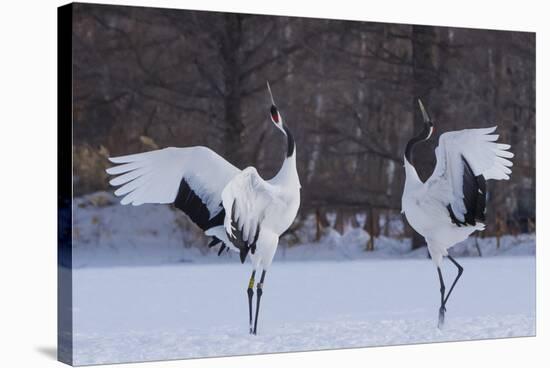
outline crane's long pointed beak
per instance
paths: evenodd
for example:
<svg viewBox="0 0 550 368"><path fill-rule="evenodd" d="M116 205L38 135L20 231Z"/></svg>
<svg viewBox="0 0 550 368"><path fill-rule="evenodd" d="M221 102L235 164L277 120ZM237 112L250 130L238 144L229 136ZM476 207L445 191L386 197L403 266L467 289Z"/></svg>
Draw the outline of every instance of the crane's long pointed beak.
<svg viewBox="0 0 550 368"><path fill-rule="evenodd" d="M419 107L421 111L423 118L424 122L427 123L431 122L431 119L424 106L421 100L419 99L418 98Z"/></svg>
<svg viewBox="0 0 550 368"><path fill-rule="evenodd" d="M275 104L272 92L270 86L269 82L267 80L267 86L270 97L273 105L275 105Z"/></svg>

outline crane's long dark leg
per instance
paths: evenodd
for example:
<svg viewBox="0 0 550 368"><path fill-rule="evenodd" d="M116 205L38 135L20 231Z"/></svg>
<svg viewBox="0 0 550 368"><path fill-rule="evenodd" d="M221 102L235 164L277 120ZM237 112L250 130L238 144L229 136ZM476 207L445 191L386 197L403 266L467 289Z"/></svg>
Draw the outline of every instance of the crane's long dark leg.
<svg viewBox="0 0 550 368"><path fill-rule="evenodd" d="M444 306L447 302L447 301L457 282L461 276L463 272L463 268L454 258L449 255L448 256L447 256L456 267L457 267L458 271L458 273L447 295L444 300Z"/></svg>
<svg viewBox="0 0 550 368"><path fill-rule="evenodd" d="M256 312L254 325L253 334L256 335L257 333L257 328L258 318L260 307L260 303L261 297L263 293L263 285L265 277L266 272L264 269L262 272L260 281L257 285L257 297Z"/></svg>
<svg viewBox="0 0 550 368"><path fill-rule="evenodd" d="M445 305L445 286L442 274L440 267L437 267L438 274L440 283L441 305L440 306L439 313L438 328L442 328L444 323L445 313L446 310Z"/></svg>
<svg viewBox="0 0 550 368"><path fill-rule="evenodd" d="M440 269L438 266L438 272L441 288L440 290L441 294L441 304L439 312L439 320L438 327L441 328L443 327L446 308L446 304L454 288L461 276L463 272L463 268L453 257L448 255L449 260L457 267L458 273L449 290L445 297L445 286L443 280L442 274Z"/></svg>
<svg viewBox="0 0 550 368"><path fill-rule="evenodd" d="M252 302L253 296L254 294L253 289L255 278L255 273L256 271L254 270L251 275L248 286L247 293L248 297L249 315L249 331L252 335L253 330L252 321Z"/></svg>

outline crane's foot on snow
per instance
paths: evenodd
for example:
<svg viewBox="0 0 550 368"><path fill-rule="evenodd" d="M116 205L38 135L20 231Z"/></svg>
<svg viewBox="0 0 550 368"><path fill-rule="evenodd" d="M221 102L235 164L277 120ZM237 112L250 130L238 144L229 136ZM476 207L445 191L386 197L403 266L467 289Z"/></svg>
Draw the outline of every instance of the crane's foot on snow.
<svg viewBox="0 0 550 368"><path fill-rule="evenodd" d="M438 328L441 329L443 328L444 324L446 308L443 306L441 306L439 310Z"/></svg>

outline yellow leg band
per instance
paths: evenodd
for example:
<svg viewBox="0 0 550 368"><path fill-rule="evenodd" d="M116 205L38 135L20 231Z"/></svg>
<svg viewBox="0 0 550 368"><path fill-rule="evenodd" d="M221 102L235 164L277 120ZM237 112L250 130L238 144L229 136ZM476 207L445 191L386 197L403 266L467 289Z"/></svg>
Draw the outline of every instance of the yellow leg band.
<svg viewBox="0 0 550 368"><path fill-rule="evenodd" d="M251 289L253 288L255 279L253 278L255 277L251 277L249 283L248 288Z"/></svg>

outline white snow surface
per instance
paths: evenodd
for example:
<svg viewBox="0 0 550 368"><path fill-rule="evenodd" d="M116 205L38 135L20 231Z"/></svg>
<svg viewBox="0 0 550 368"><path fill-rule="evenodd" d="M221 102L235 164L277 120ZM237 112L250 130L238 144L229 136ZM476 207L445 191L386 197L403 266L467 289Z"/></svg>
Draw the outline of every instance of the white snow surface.
<svg viewBox="0 0 550 368"><path fill-rule="evenodd" d="M442 331L436 327L439 297L439 284L435 268L429 259L368 259L344 261L275 262L265 280L261 309L258 336L248 335L248 314L246 292L250 268L237 262L214 264L181 264L153 266L83 268L74 270L74 357L76 365L298 351L524 336L533 336L535 332L535 258L530 256L480 258L466 257L457 258L466 269L447 305L446 323ZM456 273L455 267L448 261L443 265L446 282L450 284Z"/></svg>
<svg viewBox="0 0 550 368"><path fill-rule="evenodd" d="M73 292L74 364L79 365L314 350L524 336L535 335L535 234L503 236L497 248L495 238L471 238L449 250L464 267L465 271L447 305L446 323L443 330L438 330L439 284L436 270L424 247L411 252L410 239L396 237L394 231L404 225L399 217L390 218L392 237L376 237L373 251L364 251L370 235L360 227L346 226L343 236L331 228L325 228L321 240L315 241L315 222L310 218L297 232L299 242L293 245L293 237L283 237L272 266L268 272L264 285L258 336L248 335L248 309L246 291L251 270L249 263L241 266L237 254L230 252L217 256L218 247L206 248L208 240L183 214L167 205L120 206L110 193L100 192L75 199L73 233ZM443 270L448 290L456 273L456 268L446 260Z"/></svg>

